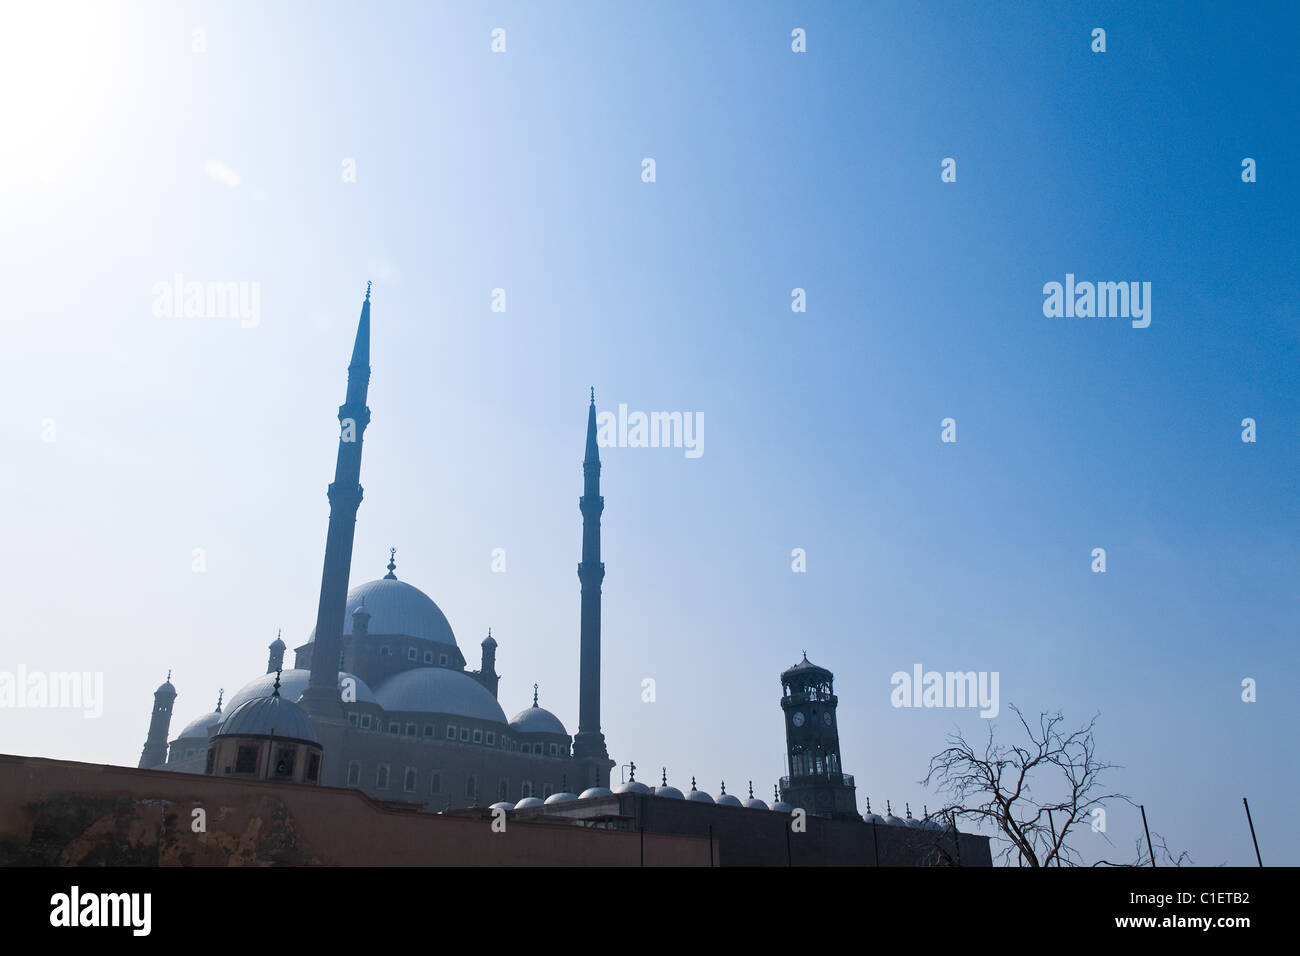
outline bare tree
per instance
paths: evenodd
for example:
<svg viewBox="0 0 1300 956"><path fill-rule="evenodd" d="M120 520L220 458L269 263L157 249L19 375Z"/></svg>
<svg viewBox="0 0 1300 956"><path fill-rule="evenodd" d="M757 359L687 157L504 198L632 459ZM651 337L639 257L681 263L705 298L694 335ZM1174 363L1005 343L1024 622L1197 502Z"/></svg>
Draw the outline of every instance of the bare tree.
<svg viewBox="0 0 1300 956"><path fill-rule="evenodd" d="M1165 838L1160 833L1153 833L1152 840L1157 859L1161 861L1159 865L1178 867L1185 865L1194 865L1188 851L1182 851L1176 855L1170 849ZM1151 867L1152 854L1143 837L1138 837L1135 842L1135 859L1128 863L1118 863L1103 859L1096 862L1092 866L1127 867Z"/></svg>
<svg viewBox="0 0 1300 956"><path fill-rule="evenodd" d="M935 814L952 822L968 820L995 830L994 839L1004 844L997 856L1004 863L1035 867L1054 865L1082 865L1082 856L1067 842L1078 826L1091 824L1092 811L1111 801L1133 802L1125 795L1107 791L1101 777L1116 766L1097 759L1094 736L1095 716L1082 728L1066 734L1062 713L1041 713L1036 726L1031 725L1016 706L1010 705L1029 741L1025 745L996 743L992 724L982 751L966 741L959 731L948 738L949 747L931 759L924 785L932 785L947 804Z"/></svg>

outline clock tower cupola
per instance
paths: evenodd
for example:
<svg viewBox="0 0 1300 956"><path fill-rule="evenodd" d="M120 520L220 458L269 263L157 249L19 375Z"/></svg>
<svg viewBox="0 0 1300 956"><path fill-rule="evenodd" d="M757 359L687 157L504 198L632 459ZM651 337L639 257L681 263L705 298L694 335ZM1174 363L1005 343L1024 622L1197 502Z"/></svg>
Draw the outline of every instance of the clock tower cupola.
<svg viewBox="0 0 1300 956"><path fill-rule="evenodd" d="M781 704L785 719L788 776L781 779L781 798L793 807L799 807L814 815L859 819L853 777L842 772L837 717L837 698L833 691L833 673L810 662L805 653L801 661L781 674L783 693Z"/></svg>

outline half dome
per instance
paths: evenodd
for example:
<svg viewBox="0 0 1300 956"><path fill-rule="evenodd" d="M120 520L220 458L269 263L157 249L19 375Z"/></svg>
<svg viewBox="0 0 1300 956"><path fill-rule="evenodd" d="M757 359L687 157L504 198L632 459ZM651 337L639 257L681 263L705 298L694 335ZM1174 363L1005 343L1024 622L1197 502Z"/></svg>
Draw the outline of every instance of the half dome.
<svg viewBox="0 0 1300 956"><path fill-rule="evenodd" d="M397 673L388 679L375 690L375 699L384 710L394 712L442 713L505 724L505 715L496 699L486 687L464 672L442 667L419 667Z"/></svg>
<svg viewBox="0 0 1300 956"><path fill-rule="evenodd" d="M178 740L188 738L200 738L206 741L215 731L223 719L223 713L216 711L211 711L196 718L187 724L177 735L174 739Z"/></svg>
<svg viewBox="0 0 1300 956"><path fill-rule="evenodd" d="M276 673L262 675L247 684L231 697L226 706L227 713L242 704L253 699L272 696ZM280 696L292 701L298 701L308 686L310 679L310 671L306 669L289 669L281 672ZM374 703L377 699L366 683L348 672L339 672L339 688L342 693L345 681L350 680L356 701L362 703Z"/></svg>
<svg viewBox="0 0 1300 956"><path fill-rule="evenodd" d="M253 698L231 710L218 727L215 736L268 736L314 743L318 742L312 723L305 711L295 703L279 696Z"/></svg>
<svg viewBox="0 0 1300 956"><path fill-rule="evenodd" d="M567 732L560 720L552 713L534 704L532 707L520 712L509 720L511 729L517 732L530 734L537 733L567 736Z"/></svg>

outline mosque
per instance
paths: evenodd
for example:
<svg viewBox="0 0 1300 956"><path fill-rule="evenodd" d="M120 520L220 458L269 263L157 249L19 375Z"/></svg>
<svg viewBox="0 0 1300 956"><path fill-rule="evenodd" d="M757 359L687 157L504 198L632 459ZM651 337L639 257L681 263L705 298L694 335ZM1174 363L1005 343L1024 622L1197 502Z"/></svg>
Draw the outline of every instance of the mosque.
<svg viewBox="0 0 1300 956"><path fill-rule="evenodd" d="M716 798L692 778L690 788L671 786L663 770L656 786L631 778L611 787L612 762L600 726L601 587L600 522L603 509L594 389L588 409L583 492L579 505L583 526L580 564L579 703L576 735L539 702L536 685L531 703L508 718L498 698L497 643L490 633L481 640L478 668L470 670L448 620L430 596L398 578L395 550L382 577L349 589L355 519L363 495L359 480L364 431L369 423L370 288L368 283L348 372L334 480L328 487L330 510L316 626L285 669L286 643L277 635L262 674L168 739L176 690L170 678L158 688L139 768L361 790L375 800L444 814L501 808L526 818L544 815L575 821L654 820L675 832L720 832L731 825L738 845L754 844L754 834L771 830L773 847L780 843L781 821L798 808L840 830L831 842L870 846L878 861L885 829L944 830L940 821L894 815L858 814L853 777L842 771L832 672L804 658L780 675L789 772L774 787L770 806L746 781L748 796L728 792L724 781ZM752 818L699 816L704 806L765 811ZM858 832L864 823L872 829L869 845ZM680 802L681 810L668 813L667 801Z"/></svg>

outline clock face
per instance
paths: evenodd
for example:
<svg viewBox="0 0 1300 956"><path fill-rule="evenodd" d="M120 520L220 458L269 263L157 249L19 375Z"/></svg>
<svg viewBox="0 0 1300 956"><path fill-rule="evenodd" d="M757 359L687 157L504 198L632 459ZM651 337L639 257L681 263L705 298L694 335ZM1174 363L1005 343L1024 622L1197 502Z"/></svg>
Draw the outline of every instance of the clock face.
<svg viewBox="0 0 1300 956"><path fill-rule="evenodd" d="M792 717L792 722L795 727L802 727L805 721L805 717L801 711L796 711Z"/></svg>
<svg viewBox="0 0 1300 956"><path fill-rule="evenodd" d="M832 717L831 712L827 711L823 713L823 722L828 728L832 722Z"/></svg>

